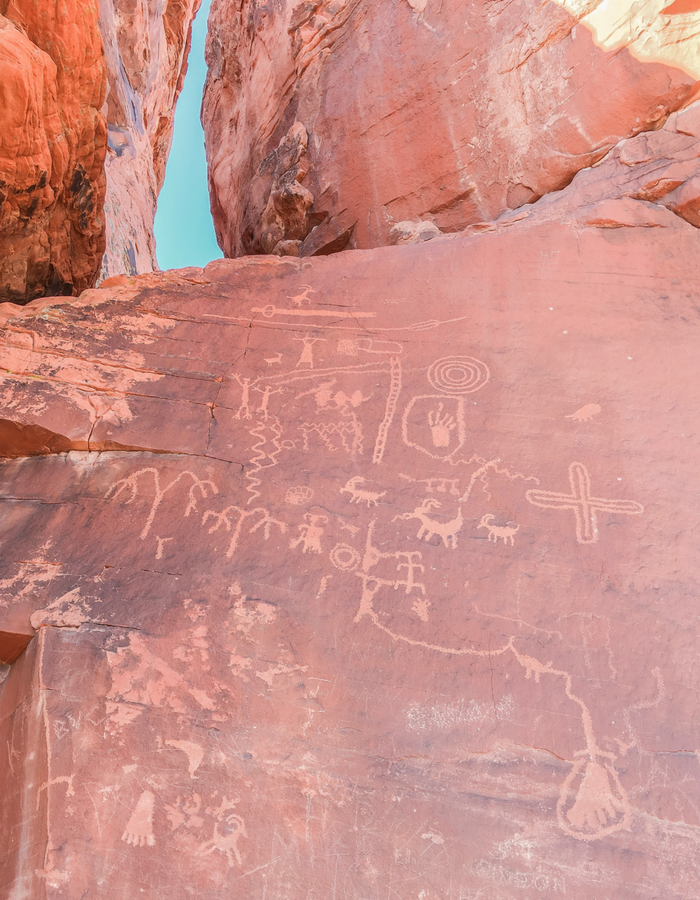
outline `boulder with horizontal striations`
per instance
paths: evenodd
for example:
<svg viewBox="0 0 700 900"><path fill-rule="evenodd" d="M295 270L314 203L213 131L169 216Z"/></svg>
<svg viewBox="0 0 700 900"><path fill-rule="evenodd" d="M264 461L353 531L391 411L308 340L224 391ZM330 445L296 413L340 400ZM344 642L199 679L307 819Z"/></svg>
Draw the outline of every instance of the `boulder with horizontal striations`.
<svg viewBox="0 0 700 900"><path fill-rule="evenodd" d="M461 0L397 0L389 4L358 0L286 0L265 3L249 0L213 0L207 54L209 71L203 106L214 219L220 244L227 256L275 252L308 256L395 243L406 222L447 234L493 219L566 186L577 172L598 162L622 139L661 127L671 111L693 98L700 72L697 35L700 10L663 10L661 1L641 10L629 0L545 2L480 0L466 8ZM277 201L281 179L294 216L281 212ZM292 134L305 135L292 160L288 151Z"/></svg>

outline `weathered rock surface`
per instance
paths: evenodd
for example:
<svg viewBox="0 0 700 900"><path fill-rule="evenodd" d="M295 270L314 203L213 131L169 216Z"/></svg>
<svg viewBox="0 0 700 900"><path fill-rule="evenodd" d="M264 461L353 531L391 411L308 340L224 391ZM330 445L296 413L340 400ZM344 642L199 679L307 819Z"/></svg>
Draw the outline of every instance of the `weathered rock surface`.
<svg viewBox="0 0 700 900"><path fill-rule="evenodd" d="M544 203L488 232L317 259L249 259L123 281L73 300L2 308L2 539L0 631L10 632L10 612L37 633L0 688L1 817L0 884L14 896L59 900L253 896L516 900L565 897L613 900L696 900L700 868L696 509L700 387L697 372L699 231L654 201L614 197L654 228L553 220Z"/></svg>
<svg viewBox="0 0 700 900"><path fill-rule="evenodd" d="M121 274L147 273L157 268L153 230L157 196L163 184L166 163L171 143L175 107L186 73L192 22L202 0L170 0L166 3L144 3L140 0L102 0L100 7L100 27L104 42L108 84L106 112L109 138L106 162L107 189L105 211L107 233L106 250L100 277L105 278Z"/></svg>
<svg viewBox="0 0 700 900"><path fill-rule="evenodd" d="M153 226L156 198L162 184L171 139L175 104L184 79L191 24L201 0L172 0L165 4L146 4L132 0L109 0L65 3L23 3L18 0L0 0L0 257L0 300L25 302L37 296L77 293L93 285L98 277L153 271L156 266Z"/></svg>
<svg viewBox="0 0 700 900"><path fill-rule="evenodd" d="M17 0L0 0L0 285L0 299L23 302L43 294L65 294L80 291L94 283L104 249L103 205L105 186L104 166L107 130L100 110L104 100L105 74L95 0L67 0L61 3L24 3Z"/></svg>
<svg viewBox="0 0 700 900"><path fill-rule="evenodd" d="M567 190L547 195L538 205L501 218L501 222L518 220L532 215L539 220L546 218L554 221L571 220L608 227L653 224L665 214L658 208L663 206L696 227L700 227L700 100L671 115L661 130L642 134L620 142L600 163L577 174Z"/></svg>
<svg viewBox="0 0 700 900"><path fill-rule="evenodd" d="M213 0L208 48L209 74L203 110L215 222L220 243L227 255L269 252L308 255L401 242L406 223L453 233L565 187L577 171L600 160L619 140L662 125L669 112L691 96L700 73L697 35L700 13L694 6L665 10L662 3L639 5L623 0L600 3L478 0L466 10L462 0L398 0L390 4L358 0L282 0L263 4L249 0Z"/></svg>

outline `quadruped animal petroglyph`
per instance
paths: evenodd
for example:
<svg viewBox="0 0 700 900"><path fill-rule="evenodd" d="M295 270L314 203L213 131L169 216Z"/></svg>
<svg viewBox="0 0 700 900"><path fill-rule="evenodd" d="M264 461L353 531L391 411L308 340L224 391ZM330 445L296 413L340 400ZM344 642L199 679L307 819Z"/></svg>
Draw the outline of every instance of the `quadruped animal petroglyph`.
<svg viewBox="0 0 700 900"><path fill-rule="evenodd" d="M515 539L525 524L533 541L546 534L547 520L535 514L536 509L573 510L578 544L593 544L598 538L596 516L602 512L640 515L644 508L634 501L602 499L592 494L588 469L582 462L569 465L570 494L541 490L541 475L524 473L497 456L479 454L478 447L467 447L470 412L465 399L492 382L488 366L469 356L443 357L421 371L435 393L405 388L405 364L396 356L374 363L332 367L326 357L333 352L333 340L309 342L302 336L302 361L293 370L255 377L233 375L241 395L236 419L247 438L248 465L237 488L223 490L220 478L203 480L188 470L170 478L164 491L156 479L156 502L150 507L142 534L149 534L164 498L176 504L176 484L189 491L185 514L196 511L200 499L218 500L199 513L202 527L213 537L227 531L226 558L243 561L257 535L260 562L271 545L279 567L287 552L314 573L314 598L321 603L354 582L360 588L355 628L368 622L387 640L418 652L449 657L515 661L533 683L554 678L579 714L585 748L576 756L560 790L556 821L569 836L588 842L630 827L630 804L614 764L615 756L597 741L590 705L575 691L570 670L526 652L514 631L485 649L467 645L450 644L429 635L440 623L442 581L454 567L467 567L480 551L476 533L484 529L488 542L508 549L507 559L522 551ZM229 809L200 851L206 855L221 853L229 865L240 864L239 839L248 835L240 815ZM287 481L286 466L313 450L336 463L332 479L303 470L303 478ZM112 501L129 489L131 502L146 468L118 480L106 496ZM496 491L518 511L518 521L501 521L490 511ZM403 630L399 619L390 625L380 607L392 597L412 623ZM379 430L368 420L364 407L378 400ZM126 837L148 843L135 819ZM170 536L159 524L158 557ZM136 819L147 822L149 809L147 797ZM399 453L404 471L397 472L391 460ZM347 475L338 460L351 464L356 474ZM319 359L310 355L311 346L323 346ZM405 522L417 522L417 530L405 531ZM274 469L281 481L269 477Z"/></svg>

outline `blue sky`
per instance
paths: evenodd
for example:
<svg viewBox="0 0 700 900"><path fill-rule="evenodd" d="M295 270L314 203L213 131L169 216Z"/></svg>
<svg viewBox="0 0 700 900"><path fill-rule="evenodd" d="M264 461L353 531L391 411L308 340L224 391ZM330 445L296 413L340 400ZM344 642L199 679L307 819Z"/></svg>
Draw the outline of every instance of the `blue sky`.
<svg viewBox="0 0 700 900"><path fill-rule="evenodd" d="M201 266L223 255L216 242L210 211L204 148L204 137L199 118L202 93L206 73L204 47L208 14L211 0L203 0L193 26L192 46L185 83L176 108L173 144L167 165L164 185L159 196L155 225L158 263L162 269Z"/></svg>

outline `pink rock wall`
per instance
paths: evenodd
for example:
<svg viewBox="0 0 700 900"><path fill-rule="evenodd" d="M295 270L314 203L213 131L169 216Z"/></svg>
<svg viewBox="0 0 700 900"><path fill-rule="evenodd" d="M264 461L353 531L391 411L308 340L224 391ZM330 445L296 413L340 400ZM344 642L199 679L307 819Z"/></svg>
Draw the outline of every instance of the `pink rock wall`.
<svg viewBox="0 0 700 900"><path fill-rule="evenodd" d="M519 900L603 897L607 900L696 900L699 868L697 666L697 409L698 229L659 201L598 195L589 184L586 205L554 215L543 201L482 232L319 259L249 259L130 279L72 300L3 307L0 520L0 633L19 610L36 636L0 688L4 809L2 890L48 900L167 898L327 897ZM690 124L679 115L666 140L675 143ZM596 201L609 213L591 216Z"/></svg>
<svg viewBox="0 0 700 900"><path fill-rule="evenodd" d="M628 32L608 34L596 17L598 4L481 2L466 8L457 0L397 0L391 4L354 0L266 3L213 0L208 48L209 72L203 110L209 160L212 203L219 242L228 256L266 252L309 255L423 239L485 221L565 186L578 171L599 161L620 139L661 126L669 112L691 96L700 71L694 35L699 13L669 16L654 8L640 25L622 0L616 25ZM664 44L654 55L648 47Z"/></svg>

